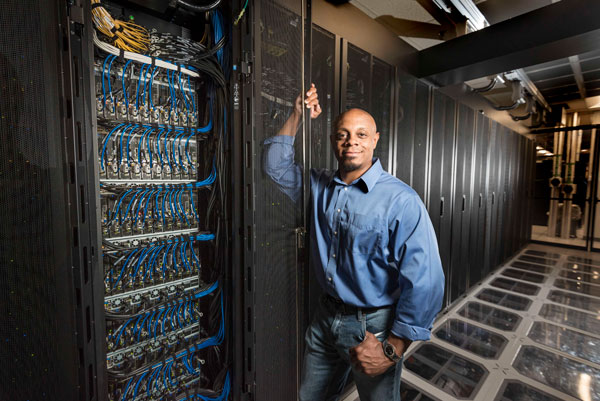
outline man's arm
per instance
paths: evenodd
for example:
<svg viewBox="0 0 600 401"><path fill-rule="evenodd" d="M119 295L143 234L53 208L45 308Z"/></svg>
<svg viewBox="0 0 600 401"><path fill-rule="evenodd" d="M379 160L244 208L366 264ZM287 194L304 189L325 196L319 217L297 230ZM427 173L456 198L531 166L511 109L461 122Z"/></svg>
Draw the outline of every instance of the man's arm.
<svg viewBox="0 0 600 401"><path fill-rule="evenodd" d="M387 341L396 348L396 354L401 357L412 341L429 340L433 321L441 308L445 281L434 230L425 207L417 195L411 195L400 205L392 223L389 243L391 255L398 265L399 294L395 309L396 315ZM366 374L376 376L386 371L394 363L385 356L381 344L372 333L367 333L365 340L358 346L351 350L351 357L357 368Z"/></svg>
<svg viewBox="0 0 600 401"><path fill-rule="evenodd" d="M396 307L396 318L392 327L392 333L397 337L413 341L426 340L430 338L433 321L441 308L444 291L445 279L439 253L436 236L427 211L419 197L415 194L406 199L398 216L395 220L390 239L390 249L398 265L399 295Z"/></svg>
<svg viewBox="0 0 600 401"><path fill-rule="evenodd" d="M275 136L265 140L266 151L264 159L264 171L278 186L283 192L296 202L301 194L302 178L302 168L294 162L294 147L293 147L295 136L302 121L302 106L304 102L307 109L310 109L311 118L316 118L321 113L321 109L318 100L317 90L313 84L307 93L303 102L301 96L297 98L293 112Z"/></svg>

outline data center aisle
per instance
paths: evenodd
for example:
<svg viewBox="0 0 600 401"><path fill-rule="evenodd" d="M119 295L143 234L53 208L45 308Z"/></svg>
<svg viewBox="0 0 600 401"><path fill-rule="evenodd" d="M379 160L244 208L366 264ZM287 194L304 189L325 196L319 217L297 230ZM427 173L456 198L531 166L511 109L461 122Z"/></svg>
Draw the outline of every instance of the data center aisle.
<svg viewBox="0 0 600 401"><path fill-rule="evenodd" d="M406 354L403 372L402 401L456 400L492 401L600 401L600 254L588 253L575 250L532 244L485 279L435 322L431 342L414 344ZM342 400L355 401L360 400L355 389Z"/></svg>

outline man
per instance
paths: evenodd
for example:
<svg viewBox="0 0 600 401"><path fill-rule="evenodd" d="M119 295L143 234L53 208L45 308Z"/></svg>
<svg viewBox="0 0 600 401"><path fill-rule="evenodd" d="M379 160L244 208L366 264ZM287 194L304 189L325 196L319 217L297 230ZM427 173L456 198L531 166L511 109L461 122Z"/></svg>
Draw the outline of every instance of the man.
<svg viewBox="0 0 600 401"><path fill-rule="evenodd" d="M301 401L337 400L351 369L362 401L399 401L402 355L412 341L429 339L432 323L440 308L444 289L444 279L435 234L425 207L416 193L408 186L383 170L379 160L372 157L379 138L374 118L364 110L351 109L338 116L333 123L331 141L339 166L338 171L312 170L310 180L311 198L309 203L310 241L310 258L318 280L325 293L305 336L306 348L300 392ZM294 163L294 141L302 116L302 99L298 97L294 111L277 135L266 140L265 171L291 199L298 200L301 189L301 167ZM303 103L315 119L321 112L316 89L312 84Z"/></svg>

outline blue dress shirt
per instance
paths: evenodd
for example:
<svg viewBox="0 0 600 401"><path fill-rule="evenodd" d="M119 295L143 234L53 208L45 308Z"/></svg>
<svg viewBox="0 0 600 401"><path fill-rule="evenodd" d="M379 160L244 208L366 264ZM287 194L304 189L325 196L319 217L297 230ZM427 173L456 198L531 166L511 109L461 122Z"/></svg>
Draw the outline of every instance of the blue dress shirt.
<svg viewBox="0 0 600 401"><path fill-rule="evenodd" d="M350 184L343 183L336 171L311 169L310 181L311 197L309 206L310 242L310 262L324 291L350 305L361 307L374 307L396 305L396 316L391 330L396 336L412 340L428 340L433 322L441 307L444 290L444 276L435 233L426 208L415 191L403 182L384 171L378 159L374 159L372 167L359 178ZM285 194L297 202L302 190L302 168L294 162L294 137L281 135L266 139L265 171Z"/></svg>

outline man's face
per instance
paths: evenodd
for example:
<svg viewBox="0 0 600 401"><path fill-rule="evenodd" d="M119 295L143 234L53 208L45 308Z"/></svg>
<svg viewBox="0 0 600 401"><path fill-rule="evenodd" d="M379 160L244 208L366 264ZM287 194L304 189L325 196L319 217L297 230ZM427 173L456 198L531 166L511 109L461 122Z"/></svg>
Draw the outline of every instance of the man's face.
<svg viewBox="0 0 600 401"><path fill-rule="evenodd" d="M375 149L379 138L379 134L376 130L376 124L372 117L365 111L358 109L351 109L344 113L339 120L331 136L332 147L339 164L340 171L349 172L361 169L367 169L371 166L374 149Z"/></svg>

